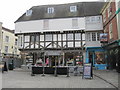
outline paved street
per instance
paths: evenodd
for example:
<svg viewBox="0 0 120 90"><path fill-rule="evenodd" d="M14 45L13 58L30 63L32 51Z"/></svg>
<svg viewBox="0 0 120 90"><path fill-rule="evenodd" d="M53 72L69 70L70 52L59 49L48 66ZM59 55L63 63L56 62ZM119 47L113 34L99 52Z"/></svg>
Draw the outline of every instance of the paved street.
<svg viewBox="0 0 120 90"><path fill-rule="evenodd" d="M13 71L5 72L2 76L2 87L5 88L115 88L114 86L109 83L108 83L105 81L96 76L94 76L94 78L90 80L91 79L82 79L82 76L78 75L80 76L75 76L71 75L70 77L66 77L65 75L60 76L60 75L57 77L52 76L54 75L47 75L44 77L40 76L42 75L31 76L30 72L26 72L20 69L17 69ZM118 86L118 74L115 72L111 71L110 70L108 74L106 74L106 71L94 71L94 74L98 75L102 75L105 78L112 83L114 83L114 85Z"/></svg>

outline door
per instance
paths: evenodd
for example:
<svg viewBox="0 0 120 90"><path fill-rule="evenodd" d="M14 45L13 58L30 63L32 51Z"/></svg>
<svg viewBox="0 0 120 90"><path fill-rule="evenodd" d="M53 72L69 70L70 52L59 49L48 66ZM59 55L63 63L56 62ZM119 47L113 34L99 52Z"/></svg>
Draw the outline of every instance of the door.
<svg viewBox="0 0 120 90"><path fill-rule="evenodd" d="M94 66L94 51L90 51L89 54L89 63L93 64L91 65Z"/></svg>

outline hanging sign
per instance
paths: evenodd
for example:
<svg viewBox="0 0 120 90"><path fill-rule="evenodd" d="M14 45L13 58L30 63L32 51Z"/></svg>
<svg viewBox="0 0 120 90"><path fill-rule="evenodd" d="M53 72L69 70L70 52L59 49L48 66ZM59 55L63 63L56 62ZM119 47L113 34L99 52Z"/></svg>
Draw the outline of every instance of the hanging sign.
<svg viewBox="0 0 120 90"><path fill-rule="evenodd" d="M106 33L101 33L100 36L100 41L101 43L108 42L108 34Z"/></svg>

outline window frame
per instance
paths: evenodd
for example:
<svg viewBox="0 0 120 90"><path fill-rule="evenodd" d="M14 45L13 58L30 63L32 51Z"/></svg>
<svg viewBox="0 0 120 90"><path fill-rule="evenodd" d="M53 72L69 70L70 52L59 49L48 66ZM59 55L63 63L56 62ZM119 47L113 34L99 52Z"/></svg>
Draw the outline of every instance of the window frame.
<svg viewBox="0 0 120 90"><path fill-rule="evenodd" d="M75 5L71 6L70 7L70 12L77 12L77 6Z"/></svg>

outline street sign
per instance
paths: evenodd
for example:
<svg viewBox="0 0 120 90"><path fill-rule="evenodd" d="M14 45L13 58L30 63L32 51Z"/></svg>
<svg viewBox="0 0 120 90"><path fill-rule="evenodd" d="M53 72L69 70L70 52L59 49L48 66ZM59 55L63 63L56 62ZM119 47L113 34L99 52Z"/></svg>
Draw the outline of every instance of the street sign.
<svg viewBox="0 0 120 90"><path fill-rule="evenodd" d="M85 63L83 69L83 78L91 78L89 79L93 78L92 68L92 64L90 63Z"/></svg>

